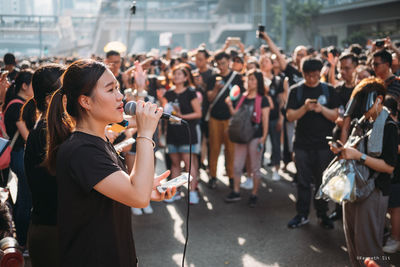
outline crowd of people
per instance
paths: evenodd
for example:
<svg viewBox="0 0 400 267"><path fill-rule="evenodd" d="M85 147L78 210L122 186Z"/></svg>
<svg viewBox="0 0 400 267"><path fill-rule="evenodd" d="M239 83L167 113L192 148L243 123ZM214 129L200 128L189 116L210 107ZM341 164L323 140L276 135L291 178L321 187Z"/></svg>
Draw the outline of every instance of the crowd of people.
<svg viewBox="0 0 400 267"><path fill-rule="evenodd" d="M209 51L203 43L197 49L174 54L170 48L164 54L144 53L123 57L115 50L108 51L104 58L93 56L91 60L58 57L41 59L29 58L18 64L12 53L4 55L0 80L0 95L4 125L1 136L13 139L10 166L2 170L1 185L6 188L10 170L18 176L18 196L14 204L10 202L17 240L22 247L28 249L33 266L52 266L73 264L75 258L86 259L81 265L105 265L118 258L119 266L136 266L136 255L127 252L135 250L133 240L121 234L130 231L130 214L153 213L149 200L171 202L179 200L184 192L173 188L164 195L154 189L161 179L177 177L191 165L193 178L188 191L189 202L197 205L201 199L199 192L200 169L206 170L209 177L206 183L212 190L220 185L217 169L218 159L223 146L226 173L231 191L224 199L228 203L241 201L241 190L252 190L248 202L249 207L256 207L262 167L271 170L273 181L278 182L291 161L297 169L292 181L297 187L296 215L286 224L290 228L297 228L309 222L310 207L313 200L319 224L326 229L334 229L333 220L342 220L351 266L361 266L366 257L373 257L381 266L385 266L384 253L394 253L400 250L400 154L398 126L400 102L400 43L387 38L378 40L365 47L355 43L342 51L332 46L317 51L311 47L297 46L289 57L274 42L266 32L259 32L260 38L266 42L258 49L248 48L235 38L228 38L221 50ZM314 198L322 182L322 174L336 154L347 160L356 160L368 167L374 177L374 189L366 198L353 203L345 202L329 212L327 200ZM366 142L367 150L361 151L345 145L353 126L353 121L365 117L375 139ZM253 130L249 139L244 141L233 137L233 119L246 109L250 111L248 118ZM163 148L167 171L154 181L154 151ZM157 106L163 107L163 111L189 122L190 135L184 125L159 120L162 111ZM123 105L130 101L137 101L136 116L123 115ZM117 152L112 146L132 137L138 141ZM103 221L103 214L115 214L115 219ZM84 242L90 238L96 247L88 249ZM271 144L269 160L264 158L267 144ZM390 228L385 228L386 213L390 214ZM384 242L384 229L390 233ZM95 236L100 231L108 235Z"/></svg>

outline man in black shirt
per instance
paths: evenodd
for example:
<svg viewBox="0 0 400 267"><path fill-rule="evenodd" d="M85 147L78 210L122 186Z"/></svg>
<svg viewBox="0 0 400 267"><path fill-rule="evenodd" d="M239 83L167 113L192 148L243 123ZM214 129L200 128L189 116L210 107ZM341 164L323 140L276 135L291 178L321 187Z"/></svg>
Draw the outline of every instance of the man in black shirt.
<svg viewBox="0 0 400 267"><path fill-rule="evenodd" d="M16 68L16 60L14 55L10 53L6 53L3 58L5 66L3 70L1 71L8 71L8 73L7 77L10 83L13 84L15 81L15 79L20 69Z"/></svg>
<svg viewBox="0 0 400 267"><path fill-rule="evenodd" d="M230 90L234 88L234 85L238 85L242 93L244 90L243 85L242 76L233 71L229 68L230 58L228 54L224 52L220 52L215 55L215 57L220 74L214 75L210 80L207 87L207 97L210 104L209 113L209 161L210 176L209 185L212 188L216 188L216 183L217 163L220 152L221 145L224 144L225 160L226 171L229 178L230 186L233 187L233 176L234 178L233 167L234 145L230 140L227 132L230 117L231 117L228 106L225 102L225 98L229 96Z"/></svg>
<svg viewBox="0 0 400 267"><path fill-rule="evenodd" d="M306 82L295 85L290 92L287 107L287 117L288 121L297 121L295 134L294 149L297 172L297 181L298 196L296 206L297 214L288 224L288 228L295 228L307 223L312 193L312 184L315 184L315 191L317 191L322 181L322 173L333 157L325 137L331 135L334 123L338 115L337 109L339 105L337 97L333 87L320 83L320 72L322 68L322 63L319 59L311 58L304 58L302 65L302 71ZM327 202L323 200L314 200L314 205L317 211L321 226L328 229L333 229L333 224L326 214L328 207Z"/></svg>
<svg viewBox="0 0 400 267"><path fill-rule="evenodd" d="M340 74L342 81L335 87L339 100L339 117L336 123L337 125L334 130L333 136L335 139L339 139L344 143L348 136L348 132L350 125L351 118L348 116L345 118L343 118L344 112L346 110L346 106L350 98L352 93L355 86L354 73L358 64L358 59L356 55L352 53L345 53L340 56L339 61L339 66ZM333 220L342 219L342 208L340 204L336 204L336 210L329 216Z"/></svg>
<svg viewBox="0 0 400 267"><path fill-rule="evenodd" d="M387 89L387 94L393 96L399 103L400 97L400 80L393 74L391 70L392 60L392 56L387 50L383 49L378 51L373 54L372 66L376 76L383 80Z"/></svg>
<svg viewBox="0 0 400 267"><path fill-rule="evenodd" d="M121 93L124 94L124 90L126 89L126 85L128 78L127 79L127 74L121 72L121 57L119 52L113 50L106 52L106 57L104 62L109 68L117 80L118 80Z"/></svg>

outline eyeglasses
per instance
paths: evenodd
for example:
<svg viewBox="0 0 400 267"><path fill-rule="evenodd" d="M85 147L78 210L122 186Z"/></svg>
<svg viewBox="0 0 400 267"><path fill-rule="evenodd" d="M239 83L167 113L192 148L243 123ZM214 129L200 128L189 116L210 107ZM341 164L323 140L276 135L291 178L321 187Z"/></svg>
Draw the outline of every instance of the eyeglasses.
<svg viewBox="0 0 400 267"><path fill-rule="evenodd" d="M373 62L372 64L374 68L375 66L375 68L382 64L386 63L384 62Z"/></svg>

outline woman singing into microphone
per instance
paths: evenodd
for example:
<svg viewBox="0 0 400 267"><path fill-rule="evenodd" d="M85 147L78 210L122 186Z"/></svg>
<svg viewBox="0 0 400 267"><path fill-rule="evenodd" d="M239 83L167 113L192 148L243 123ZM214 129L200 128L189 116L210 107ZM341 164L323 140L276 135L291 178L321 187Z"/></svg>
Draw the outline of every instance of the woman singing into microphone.
<svg viewBox="0 0 400 267"><path fill-rule="evenodd" d="M105 126L123 120L123 112L122 95L119 90L118 83L112 73L101 63L90 60L79 60L70 65L62 76L62 87L53 94L47 115L48 131L48 149L46 159L46 164L50 172L56 174L58 186L58 215L60 258L60 266L137 266L135 248L132 235L131 214L130 207L145 208L151 200L160 201L175 194L176 188L170 189L164 194L159 194L155 187L169 175L169 170L154 180L153 134L163 110L152 103L137 102L136 117L138 131L137 144L137 154L134 168L130 174L125 172L125 168L114 148L105 136Z"/></svg>

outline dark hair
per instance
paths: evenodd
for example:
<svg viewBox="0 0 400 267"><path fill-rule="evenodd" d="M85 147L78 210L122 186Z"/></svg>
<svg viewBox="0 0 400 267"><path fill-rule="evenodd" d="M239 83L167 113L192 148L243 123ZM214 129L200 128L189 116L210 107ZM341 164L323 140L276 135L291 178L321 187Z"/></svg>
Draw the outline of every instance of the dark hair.
<svg viewBox="0 0 400 267"><path fill-rule="evenodd" d="M398 111L398 104L396 100L393 96L389 95L386 95L384 102L384 106L387 107L392 115L397 117Z"/></svg>
<svg viewBox="0 0 400 267"><path fill-rule="evenodd" d="M343 53L339 58L340 61L348 59L352 59L351 60L354 66L357 66L358 64L358 57L353 53Z"/></svg>
<svg viewBox="0 0 400 267"><path fill-rule="evenodd" d="M214 57L215 60L218 61L224 58L226 58L228 61L230 58L229 53L228 55L225 51L221 51L217 53L216 53Z"/></svg>
<svg viewBox="0 0 400 267"><path fill-rule="evenodd" d="M382 49L382 50L375 52L373 55L374 59L376 57L380 57L383 63L389 63L389 67L393 66L392 65L392 57L391 53L389 53L386 49Z"/></svg>
<svg viewBox="0 0 400 267"><path fill-rule="evenodd" d="M16 61L15 56L11 53L6 53L3 58L5 66L6 65L16 65Z"/></svg>
<svg viewBox="0 0 400 267"><path fill-rule="evenodd" d="M57 64L49 64L41 67L34 72L32 79L32 84L34 95L35 96L25 103L23 107L21 112L21 116L22 120L26 123L28 129L33 129L37 119L37 110L43 114L45 119L47 108L47 103L46 98L52 95L52 93L61 87L60 77L64 71L65 67L61 65Z"/></svg>
<svg viewBox="0 0 400 267"><path fill-rule="evenodd" d="M257 94L264 96L265 94L265 88L264 79L263 75L261 71L257 69L253 69L249 71L248 71L246 75L248 78L250 75L254 75L257 80Z"/></svg>
<svg viewBox="0 0 400 267"><path fill-rule="evenodd" d="M111 50L106 53L106 58L108 58L112 56L120 56L120 53L114 50Z"/></svg>
<svg viewBox="0 0 400 267"><path fill-rule="evenodd" d="M82 115L85 111L80 105L78 100L81 95L90 96L95 88L99 79L106 70L106 66L103 63L92 60L86 59L73 62L66 70L61 77L62 87L53 93L47 112L47 137L48 147L44 164L48 169L51 174L55 175L56 159L57 153L60 146L71 134L74 127L75 123L81 119ZM64 94L66 98L66 111L64 108L63 98Z"/></svg>
<svg viewBox="0 0 400 267"><path fill-rule="evenodd" d="M13 99L16 98L20 91L23 85L23 84L30 85L32 79L33 71L29 69L27 69L19 72L16 77L15 82L7 91L5 96L5 100L3 106L3 111L4 111L9 102Z"/></svg>
<svg viewBox="0 0 400 267"><path fill-rule="evenodd" d="M208 59L210 56L209 52L204 48L201 48L197 50L197 53L203 53L206 59Z"/></svg>
<svg viewBox="0 0 400 267"><path fill-rule="evenodd" d="M317 58L307 56L309 57L305 57L302 61L301 68L304 73L312 72L317 71L321 71L323 64L321 60Z"/></svg>
<svg viewBox="0 0 400 267"><path fill-rule="evenodd" d="M358 56L362 53L363 49L361 45L359 44L352 44L351 46L350 44L349 50L352 54L353 53Z"/></svg>

